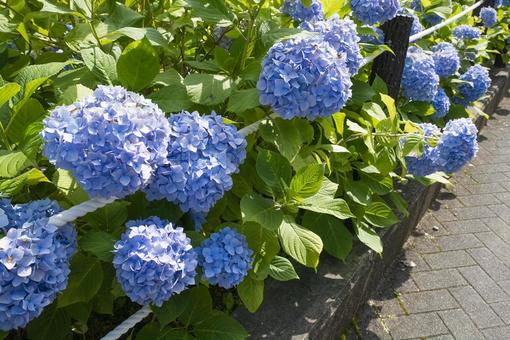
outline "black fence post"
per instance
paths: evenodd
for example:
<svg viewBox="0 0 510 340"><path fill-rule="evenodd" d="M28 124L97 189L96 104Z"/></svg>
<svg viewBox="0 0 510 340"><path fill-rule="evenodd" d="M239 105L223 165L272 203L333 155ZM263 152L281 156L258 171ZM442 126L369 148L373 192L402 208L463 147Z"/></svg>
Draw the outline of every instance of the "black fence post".
<svg viewBox="0 0 510 340"><path fill-rule="evenodd" d="M377 75L384 80L388 88L389 95L396 100L398 97L407 53L413 20L413 18L406 16L397 16L397 17L383 24L381 28L385 35L385 44L389 46L394 53L389 52L385 52L378 57L374 61L370 78L370 83L372 83Z"/></svg>

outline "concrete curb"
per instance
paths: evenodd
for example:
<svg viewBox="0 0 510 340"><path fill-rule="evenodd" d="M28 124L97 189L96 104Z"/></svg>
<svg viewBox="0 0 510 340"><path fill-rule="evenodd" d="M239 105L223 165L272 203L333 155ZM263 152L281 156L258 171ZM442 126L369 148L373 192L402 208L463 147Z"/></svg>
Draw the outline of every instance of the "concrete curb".
<svg viewBox="0 0 510 340"><path fill-rule="evenodd" d="M327 255L322 256L318 272L300 266L296 266L301 279L282 283L274 280L266 280L265 296L263 304L257 313L251 314L242 307L235 310L234 315L247 329L253 339L276 339L280 340L293 339L339 339L342 331L348 326L360 307L364 304L376 288L388 266L398 257L404 244L431 204L435 199L441 188L439 184L426 187L414 182L408 184L402 189L402 193L408 202L410 215L402 219L398 224L387 230L381 235L384 246L384 256L379 256L360 243L356 243L351 254L345 264ZM502 69L496 69L491 72L493 84L487 97L483 102L484 112L490 116L495 112L499 103L510 87L510 67ZM479 117L476 123L480 130L485 124L485 118Z"/></svg>

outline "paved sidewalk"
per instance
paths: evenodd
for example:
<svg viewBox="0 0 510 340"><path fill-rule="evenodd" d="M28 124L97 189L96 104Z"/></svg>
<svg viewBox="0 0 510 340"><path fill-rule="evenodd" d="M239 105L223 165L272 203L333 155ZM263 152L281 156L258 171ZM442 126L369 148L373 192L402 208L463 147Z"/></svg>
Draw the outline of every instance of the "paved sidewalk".
<svg viewBox="0 0 510 340"><path fill-rule="evenodd" d="M506 97L494 117L483 130L480 137L480 151L473 163L451 181L455 183L452 188L444 189L407 243L401 257L388 272L385 278L348 335L348 339L456 339L460 340L481 339L510 340L510 97Z"/></svg>

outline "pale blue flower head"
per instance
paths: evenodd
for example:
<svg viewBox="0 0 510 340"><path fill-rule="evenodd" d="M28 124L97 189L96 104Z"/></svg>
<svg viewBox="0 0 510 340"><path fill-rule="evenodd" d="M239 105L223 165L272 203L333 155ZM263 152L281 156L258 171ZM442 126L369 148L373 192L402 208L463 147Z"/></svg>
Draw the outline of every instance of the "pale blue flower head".
<svg viewBox="0 0 510 340"><path fill-rule="evenodd" d="M433 106L435 110L434 118L438 119L441 118L445 117L448 113L451 105L450 100L443 88L439 88L437 93L432 103Z"/></svg>
<svg viewBox="0 0 510 340"><path fill-rule="evenodd" d="M438 157L437 158L436 163L439 169L447 173L453 173L459 171L475 157L478 150L477 135L478 131L471 119L467 118L460 119L449 121L443 130L443 133L438 143L437 148Z"/></svg>
<svg viewBox="0 0 510 340"><path fill-rule="evenodd" d="M301 26L302 29L313 32L318 32L322 38L332 46L339 54L343 53L346 57L346 63L352 76L353 75L357 74L363 60L360 51L359 45L360 39L356 30L356 24L349 18L339 19L338 15L336 13L327 20L308 22L304 22Z"/></svg>
<svg viewBox="0 0 510 340"><path fill-rule="evenodd" d="M465 82L458 86L459 93L462 97L457 101L465 105L471 102L475 101L479 99L486 94L491 85L491 79L488 70L484 67L480 65L476 65L469 68L465 73L461 75L459 79Z"/></svg>
<svg viewBox="0 0 510 340"><path fill-rule="evenodd" d="M439 77L436 73L435 68L434 61L431 56L425 53L422 49L413 46L408 49L402 80L403 95L410 100L432 102L437 93L439 85Z"/></svg>
<svg viewBox="0 0 510 340"><path fill-rule="evenodd" d="M494 26L497 22L497 12L494 8L490 7L485 7L481 9L480 13L480 17L482 21L484 26L488 28Z"/></svg>
<svg viewBox="0 0 510 340"><path fill-rule="evenodd" d="M419 124L419 126L423 132L425 145L422 153L418 156L405 156L406 163L409 173L418 176L427 176L434 173L438 171L436 164L436 160L438 156L436 148L430 145L430 137L436 137L436 138L440 136L440 131L438 127L433 124L427 123L422 123L424 124Z"/></svg>
<svg viewBox="0 0 510 340"><path fill-rule="evenodd" d="M70 171L76 179L90 196L112 197L110 196L122 197L133 193L147 185L157 167L166 160L170 128L163 112L154 104L140 95L130 92L119 86L100 86L94 91L93 95L71 105L57 107L44 122L44 128L41 135L45 143L43 154L56 166Z"/></svg>
<svg viewBox="0 0 510 340"><path fill-rule="evenodd" d="M262 64L262 69L257 86L259 93L259 97L261 105L268 105L284 119L291 119L295 117L302 117L313 120L319 117L327 117L341 110L351 96L351 76L347 66L345 54L340 54L328 43L319 37L302 37L276 43L269 51Z"/></svg>
<svg viewBox="0 0 510 340"><path fill-rule="evenodd" d="M151 304L160 306L172 296L180 293L195 283L197 256L188 238L181 227L175 227L168 221L162 220L157 217L151 217L144 220L131 221L127 223L127 229L119 241L115 243L113 264L115 268L118 281L128 297L133 301L141 305Z"/></svg>
<svg viewBox="0 0 510 340"><path fill-rule="evenodd" d="M481 37L481 33L480 29L467 25L462 25L455 27L453 31L453 35L456 39L461 40L475 40L480 38Z"/></svg>
<svg viewBox="0 0 510 340"><path fill-rule="evenodd" d="M455 47L451 44L447 42L442 42L432 47L432 53L433 51L432 59L433 57L436 73L442 78L446 78L454 75L459 70L460 66L460 58L458 53Z"/></svg>
<svg viewBox="0 0 510 340"><path fill-rule="evenodd" d="M164 165L158 168L151 182L145 190L149 200L165 199L178 205L183 212L202 213L207 213L217 201L223 197L226 191L230 190L233 184L232 175L238 171L246 156L246 140L238 132L235 126L223 122L223 118L213 112L209 115L202 116L197 112L191 113L184 111L178 114L172 114L169 119L170 126L168 150L168 156Z"/></svg>
<svg viewBox="0 0 510 340"><path fill-rule="evenodd" d="M251 267L253 251L248 246L245 236L230 228L226 227L220 231L212 234L209 239L203 241L198 251L199 264L202 268L203 274L203 278L213 285L218 285L223 288L229 289L241 283L246 276Z"/></svg>
<svg viewBox="0 0 510 340"><path fill-rule="evenodd" d="M320 20L324 20L323 6L320 0L312 0L308 6L304 5L302 0L285 0L280 10L284 13L290 16L294 21L301 22Z"/></svg>
<svg viewBox="0 0 510 340"><path fill-rule="evenodd" d="M394 18L400 8L400 2L397 0L351 0L351 5L352 11L354 16L361 21L366 24L371 25L378 23L382 24L383 23Z"/></svg>
<svg viewBox="0 0 510 340"><path fill-rule="evenodd" d="M59 293L66 288L70 271L69 260L76 250L76 232L70 223L59 228L48 223L49 217L61 211L57 203L47 200L40 200L8 207L8 226L2 229L7 233L0 241L0 330L6 331L24 327L32 320L40 315L45 307L51 304ZM3 208L7 207L8 201L3 199L2 204Z"/></svg>

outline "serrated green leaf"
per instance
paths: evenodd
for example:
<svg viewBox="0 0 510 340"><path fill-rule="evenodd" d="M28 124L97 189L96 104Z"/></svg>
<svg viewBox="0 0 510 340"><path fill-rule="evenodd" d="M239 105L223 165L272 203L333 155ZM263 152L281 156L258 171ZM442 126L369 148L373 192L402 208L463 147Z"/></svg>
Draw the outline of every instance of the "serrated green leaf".
<svg viewBox="0 0 510 340"><path fill-rule="evenodd" d="M129 203L125 201L118 201L111 203L104 207L86 215L84 218L87 222L90 225L98 230L102 230L108 232L113 232L117 227L121 226L127 221L128 215L127 207Z"/></svg>
<svg viewBox="0 0 510 340"><path fill-rule="evenodd" d="M216 314L198 325L194 328L194 332L198 339L203 340L245 340L249 335L239 322L232 318L224 314Z"/></svg>
<svg viewBox="0 0 510 340"><path fill-rule="evenodd" d="M256 166L257 175L277 194L282 194L285 189L284 184L289 184L292 176L292 168L287 159L276 153L268 150L260 150L257 157Z"/></svg>
<svg viewBox="0 0 510 340"><path fill-rule="evenodd" d="M264 228L269 230L276 231L281 223L283 216L283 212L275 207L273 201L262 197L256 194L246 194L241 200L240 204L242 216L244 222L255 222Z"/></svg>
<svg viewBox="0 0 510 340"><path fill-rule="evenodd" d="M227 109L227 111L233 112L239 114L240 114L248 110L260 106L259 99L259 93L257 88L250 89L238 90L233 91L229 98Z"/></svg>
<svg viewBox="0 0 510 340"><path fill-rule="evenodd" d="M269 274L271 277L279 281L287 281L295 279L299 279L299 277L295 270L293 265L287 258L279 256L275 256L273 260L270 265Z"/></svg>
<svg viewBox="0 0 510 340"><path fill-rule="evenodd" d="M244 305L251 313L255 313L262 303L264 294L264 280L256 280L249 276L248 276L238 285L237 290L239 296Z"/></svg>
<svg viewBox="0 0 510 340"><path fill-rule="evenodd" d="M67 287L62 294L58 298L58 307L64 307L80 302L87 302L92 299L101 287L103 279L103 273L100 261L92 257L87 257L78 252L71 260L71 273L69 277L69 282Z"/></svg>
<svg viewBox="0 0 510 340"><path fill-rule="evenodd" d="M41 121L45 114L45 110L39 101L33 98L29 98L22 101L23 105L17 109L14 114L11 118L6 128L6 133L12 143L20 142L23 136L25 131L30 124Z"/></svg>
<svg viewBox="0 0 510 340"><path fill-rule="evenodd" d="M279 253L280 249L277 233L261 227L258 223L247 223L242 226L241 231L246 237L249 248L253 250L254 254L250 275L254 274L257 279L265 279L268 274L269 266L274 257Z"/></svg>
<svg viewBox="0 0 510 340"><path fill-rule="evenodd" d="M57 308L54 303L53 305L48 306L39 317L30 322L27 328L28 335L28 339L33 340L62 340L71 335L71 319L65 310Z"/></svg>
<svg viewBox="0 0 510 340"><path fill-rule="evenodd" d="M323 244L321 238L311 231L296 224L292 217L288 216L285 216L278 230L278 233L283 250L290 256L298 262L308 267L315 268L318 266L320 253L322 252Z"/></svg>
<svg viewBox="0 0 510 340"><path fill-rule="evenodd" d="M6 103L19 92L21 88L18 84L14 83L7 83L0 87L0 107L4 105Z"/></svg>
<svg viewBox="0 0 510 340"><path fill-rule="evenodd" d="M393 225L398 222L398 218L395 215L392 210L389 206L382 202L371 202L365 210L364 219L372 225L379 227L388 227Z"/></svg>
<svg viewBox="0 0 510 340"><path fill-rule="evenodd" d="M190 325L194 325L199 323L210 317L212 312L212 300L209 292L207 288L203 285L199 285L199 286L189 289L182 293L176 296L180 298L181 302L184 301L185 307L178 319L186 326Z"/></svg>
<svg viewBox="0 0 510 340"><path fill-rule="evenodd" d="M310 197L318 193L318 192L322 186L324 175L324 166L321 164L313 164L299 169L292 179L290 184L290 188L293 198L300 200Z"/></svg>
<svg viewBox="0 0 510 340"><path fill-rule="evenodd" d="M0 177L9 178L15 177L17 175L23 170L31 165L31 163L27 157L23 153L19 151L14 151L0 150Z"/></svg>
<svg viewBox="0 0 510 340"><path fill-rule="evenodd" d="M227 76L208 74L198 74L194 73L189 75L185 78L183 83L186 88L189 97L191 101L197 104L210 106L222 103L228 98L232 90L232 82Z"/></svg>
<svg viewBox="0 0 510 340"><path fill-rule="evenodd" d="M111 234L104 232L98 231L100 232L88 232L81 237L79 241L80 248L92 254L99 259L103 261L107 261L111 262L113 256L114 244L116 240Z"/></svg>
<svg viewBox="0 0 510 340"><path fill-rule="evenodd" d="M117 71L118 77L121 83L128 88L135 91L139 91L148 86L159 72L160 68L159 57L155 49L146 38L142 39L142 40L131 42L123 51L117 63Z"/></svg>
<svg viewBox="0 0 510 340"><path fill-rule="evenodd" d="M302 202L298 204L299 208L306 210L323 214L328 214L343 220L353 217L353 216L347 203L345 200L338 198L331 198L326 196L320 195L316 195L306 199Z"/></svg>
<svg viewBox="0 0 510 340"><path fill-rule="evenodd" d="M102 51L99 47L95 46L83 46L80 51L83 60L88 69L93 73L101 83L110 84L110 85L117 81L118 75L117 77L116 61L114 57Z"/></svg>
<svg viewBox="0 0 510 340"><path fill-rule="evenodd" d="M181 85L172 85L161 88L160 90L150 95L149 98L156 104L165 112L171 113L172 112L179 112L183 110L187 110L191 108L193 104L189 98L188 94L185 87Z"/></svg>
<svg viewBox="0 0 510 340"><path fill-rule="evenodd" d="M364 223L356 224L354 229L359 240L370 248L376 252L380 254L383 252L383 247L382 242L378 234L374 230Z"/></svg>

